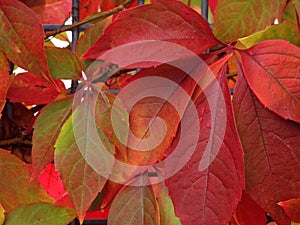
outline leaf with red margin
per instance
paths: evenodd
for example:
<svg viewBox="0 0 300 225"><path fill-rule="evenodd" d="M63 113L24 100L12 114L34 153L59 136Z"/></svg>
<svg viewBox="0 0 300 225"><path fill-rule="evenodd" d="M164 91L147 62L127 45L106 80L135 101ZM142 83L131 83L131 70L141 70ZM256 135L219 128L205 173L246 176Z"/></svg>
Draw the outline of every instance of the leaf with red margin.
<svg viewBox="0 0 300 225"><path fill-rule="evenodd" d="M209 0L209 6L211 11L214 16L216 15L216 7L218 3L218 0Z"/></svg>
<svg viewBox="0 0 300 225"><path fill-rule="evenodd" d="M44 49L44 31L38 18L32 10L18 0L0 0L0 48L12 62L13 62L24 69L42 78L55 85L54 81L49 72Z"/></svg>
<svg viewBox="0 0 300 225"><path fill-rule="evenodd" d="M77 80L81 79L82 75L82 70L79 58L72 52L68 49L64 48L49 47L45 47L45 51L50 72L53 78L58 79L70 79Z"/></svg>
<svg viewBox="0 0 300 225"><path fill-rule="evenodd" d="M159 225L159 217L158 206L151 186L146 186L143 185L139 186L125 186L117 195L114 199L112 204L110 208L108 219L108 224L111 225L129 224L134 225Z"/></svg>
<svg viewBox="0 0 300 225"><path fill-rule="evenodd" d="M228 42L235 41L239 38L247 36L253 33L264 29L268 25L273 24L275 19L279 16L281 12L284 8L286 4L286 0L276 0L278 1L270 0L259 1L251 0L231 0L230 2L227 0L219 0L216 9L216 16L214 22L214 32L217 38L220 40Z"/></svg>
<svg viewBox="0 0 300 225"><path fill-rule="evenodd" d="M70 98L66 98L49 104L44 108L42 110L35 121L33 134L32 163L33 172L32 179L38 177L42 172L48 163L49 164L54 158L54 145L64 123L71 114L72 110L72 105L73 99L71 96Z"/></svg>
<svg viewBox="0 0 300 225"><path fill-rule="evenodd" d="M284 210L286 214L293 222L300 223L300 199L290 199L290 200L279 202L278 205L280 205Z"/></svg>
<svg viewBox="0 0 300 225"><path fill-rule="evenodd" d="M23 73L17 75L14 79L10 87L7 92L7 97L10 101L15 102L23 102L28 105L36 105L47 104L54 101L59 94L60 94L53 86L48 83L43 79L33 74L27 72ZM65 87L62 81L58 80L55 80L56 86L60 88L61 92L67 93Z"/></svg>
<svg viewBox="0 0 300 225"><path fill-rule="evenodd" d="M251 90L240 70L235 90L233 101L235 116L240 137L243 145L245 162L246 181L247 185L246 191L257 204L267 212L280 225L290 225L290 220L285 214L283 210L277 203L284 200L298 197L300 188L300 163L300 125L294 122L285 120L263 106Z"/></svg>
<svg viewBox="0 0 300 225"><path fill-rule="evenodd" d="M226 60L218 61L210 67L217 73L217 78L207 86L204 92L200 92L194 101L197 111L195 115L184 117L183 120L188 120L191 128L188 133L181 133L181 136L187 135L191 136L194 133L193 124L198 123L200 126L200 133L196 133L198 139L198 143L185 143L185 152L189 151L195 145L195 149L187 163L173 176L166 180L170 195L173 201L175 208L175 213L180 219L183 225L208 225L225 224L229 222L241 197L244 186L244 169L242 151L233 116L228 86L226 77ZM178 162L187 156L183 154L178 154ZM172 168L179 163L173 162L174 164L166 165ZM225 65L220 71L214 68L219 68L221 64ZM180 137L178 135L173 143ZM221 132L225 132L223 137Z"/></svg>
<svg viewBox="0 0 300 225"><path fill-rule="evenodd" d="M20 0L24 3L34 11L40 18L42 23L45 24L63 24L66 20L71 14L72 0Z"/></svg>
<svg viewBox="0 0 300 225"><path fill-rule="evenodd" d="M2 115L1 113L4 107L6 102L6 98L7 88L9 70L8 61L4 54L0 52L0 119Z"/></svg>
<svg viewBox="0 0 300 225"><path fill-rule="evenodd" d="M238 205L234 214L233 219L232 221L234 225L254 225L252 224L259 225L265 225L266 223L266 216L264 210L260 207L257 204L244 190L242 197L242 198Z"/></svg>
<svg viewBox="0 0 300 225"><path fill-rule="evenodd" d="M218 43L218 42L214 37L208 23L196 12L184 4L178 1L168 0L156 0L152 2L154 3L141 6L121 12L114 22L108 26L103 35L83 56L84 59L97 59L103 52L121 45L141 41L152 40L172 42L185 47L196 53L201 53L208 48ZM147 49L143 49L143 51L147 51Z"/></svg>
<svg viewBox="0 0 300 225"><path fill-rule="evenodd" d="M39 182L44 188L50 196L57 200L62 199L65 195L66 197L67 193L64 188L63 184L60 178L58 173L55 168L54 164L50 163L51 164L48 164L46 168L38 180Z"/></svg>
<svg viewBox="0 0 300 225"><path fill-rule="evenodd" d="M279 40L262 41L246 51L240 51L244 73L250 87L264 106L268 108L284 118L293 120L300 123L300 48L293 45L286 41Z"/></svg>
<svg viewBox="0 0 300 225"><path fill-rule="evenodd" d="M99 175L105 173L106 176L111 169L109 162L105 161L101 156L102 151L108 151L113 154L113 147L101 130L94 127L95 126L93 98L95 97L87 93L77 107L70 118L65 122L57 139L55 146L55 166L59 172L65 188L68 192L76 210L80 221L82 222L87 211L98 194L103 188L107 180L106 177Z"/></svg>
<svg viewBox="0 0 300 225"><path fill-rule="evenodd" d="M37 181L30 182L30 174L26 164L21 161L16 157L5 150L0 149L0 176L1 174L0 187L1 191L0 194L1 204L7 213L15 208L19 205L23 204L27 204L39 202L47 202L54 203L53 199L48 196L46 192L42 187Z"/></svg>

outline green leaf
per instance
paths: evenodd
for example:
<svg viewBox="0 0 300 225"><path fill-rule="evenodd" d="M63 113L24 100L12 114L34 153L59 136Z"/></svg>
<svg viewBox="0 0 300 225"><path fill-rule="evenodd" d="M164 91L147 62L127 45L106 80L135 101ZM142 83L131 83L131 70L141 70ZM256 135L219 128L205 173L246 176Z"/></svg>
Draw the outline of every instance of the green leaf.
<svg viewBox="0 0 300 225"><path fill-rule="evenodd" d="M286 4L286 0L276 0L278 1L270 0L234 0L230 1L226 0L219 0L216 10L216 16L214 26L214 32L216 37L221 40L228 42L237 40L239 38L247 36L253 33L264 29L267 25L271 25L278 16L281 11Z"/></svg>
<svg viewBox="0 0 300 225"><path fill-rule="evenodd" d="M176 216L174 210L174 206L171 197L169 196L168 189L166 186L161 186L159 189L158 196L157 196L159 208L160 216L160 225L181 225L180 219Z"/></svg>
<svg viewBox="0 0 300 225"><path fill-rule="evenodd" d="M114 199L109 212L108 221L108 225L159 225L157 202L156 202L153 191L151 186L125 186L125 188L120 191Z"/></svg>
<svg viewBox="0 0 300 225"><path fill-rule="evenodd" d="M95 121L93 115L93 105L91 100L89 94L86 94L84 99L72 115L66 122L63 127L55 145L56 149L55 154L55 161L56 167L59 172L64 185L69 194L81 222L84 218L87 211L98 194L103 188L108 178L99 175L90 165L91 161L99 165L98 169L101 171L110 171L110 168L107 169L106 161L100 157L99 151L106 151L107 148L111 152L113 152L113 147L103 133L95 128Z"/></svg>
<svg viewBox="0 0 300 225"><path fill-rule="evenodd" d="M80 58L88 49L94 45L96 41L100 38L103 33L103 30L108 26L111 21L111 18L108 18L104 20L96 23L92 26L88 28L76 43L76 48L75 52L78 57ZM93 61L94 60L81 60L82 66L84 71Z"/></svg>
<svg viewBox="0 0 300 225"><path fill-rule="evenodd" d="M5 218L5 211L1 204L0 205L0 225L3 225Z"/></svg>
<svg viewBox="0 0 300 225"><path fill-rule="evenodd" d="M271 40L280 39L286 40L295 45L300 46L300 37L298 28L296 24L289 22L285 21L284 23L276 25L273 25L268 27L263 31L258 32L250 36L240 39L239 38L239 43L237 46L238 48L240 44L241 44L247 48L249 48L261 41L267 40Z"/></svg>
<svg viewBox="0 0 300 225"><path fill-rule="evenodd" d="M0 195L1 203L4 209L8 212L14 209L19 205L23 204L27 204L39 202L49 202L53 204L54 200L48 196L46 192L38 182L34 181L30 182L30 174L25 163L21 162L18 158L11 154L7 151L0 149L0 191Z"/></svg>
<svg viewBox="0 0 300 225"><path fill-rule="evenodd" d="M68 79L79 80L81 77L81 73L82 69L81 66L80 61L75 54L74 54L68 49L64 48L46 47L45 50L47 58L47 60L50 72L53 78L58 79Z"/></svg>
<svg viewBox="0 0 300 225"><path fill-rule="evenodd" d="M39 19L33 11L21 2L16 0L0 0L0 48L6 55L9 59L19 66L28 71L43 78L52 83L53 79L49 72L45 54L44 51L44 31Z"/></svg>
<svg viewBox="0 0 300 225"><path fill-rule="evenodd" d="M33 140L32 156L33 166L33 173L32 177L34 178L40 175L43 170L49 162L50 163L54 158L54 145L59 134L62 126L68 118L72 112L72 108L73 98L69 97L49 104L44 108L38 116L36 121L34 125Z"/></svg>
<svg viewBox="0 0 300 225"><path fill-rule="evenodd" d="M65 225L72 221L76 217L76 213L73 209L57 206L47 203L37 203L33 204L27 205L22 205L13 210L6 218L5 225L15 225L19 224L26 225Z"/></svg>

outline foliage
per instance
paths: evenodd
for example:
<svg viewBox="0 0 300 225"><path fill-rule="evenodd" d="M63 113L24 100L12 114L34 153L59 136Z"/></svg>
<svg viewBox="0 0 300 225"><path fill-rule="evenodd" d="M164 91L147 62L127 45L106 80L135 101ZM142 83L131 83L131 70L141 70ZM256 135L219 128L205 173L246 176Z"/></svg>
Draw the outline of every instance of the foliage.
<svg viewBox="0 0 300 225"><path fill-rule="evenodd" d="M44 32L42 24L62 24L71 13L71 0L49 0L43 1L21 0L0 0L0 111L2 115L0 122L0 224L67 224L76 217L82 223L88 212L109 208L108 224L195 225L219 225L232 224L239 225L266 224L266 212L280 225L300 223L299 197L300 191L300 83L300 0L261 0L210 0L210 7L213 18L213 31L205 19L188 5L191 1L159 0L140 6L134 0L81 0L79 22L52 32ZM87 23L90 27L81 33L76 45L61 49L50 44L53 36ZM72 88L66 89L62 79L72 80ZM13 68L23 68L26 72L15 74ZM280 24L273 24L276 18Z"/></svg>

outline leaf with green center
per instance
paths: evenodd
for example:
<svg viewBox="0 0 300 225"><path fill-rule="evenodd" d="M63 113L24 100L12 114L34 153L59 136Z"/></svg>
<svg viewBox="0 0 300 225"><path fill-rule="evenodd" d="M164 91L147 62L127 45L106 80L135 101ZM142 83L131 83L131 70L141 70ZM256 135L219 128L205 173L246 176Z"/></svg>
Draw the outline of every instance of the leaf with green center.
<svg viewBox="0 0 300 225"><path fill-rule="evenodd" d="M300 183L300 163L300 125L294 122L285 120L263 106L248 85L240 70L234 94L233 102L237 126L242 143L244 152L246 179L247 186L246 191L258 205L271 215L271 216L279 225L290 225L290 220L286 215L281 207L277 203L285 200L299 197Z"/></svg>
<svg viewBox="0 0 300 225"><path fill-rule="evenodd" d="M81 67L80 62L76 55L69 50L65 48L58 48L46 47L45 50L48 64L50 72L53 78L58 79L70 79L77 80L81 79L82 68Z"/></svg>
<svg viewBox="0 0 300 225"><path fill-rule="evenodd" d="M287 2L284 0L234 0L230 1L226 0L219 0L217 6L216 11L216 15L214 25L214 33L218 39L228 42L237 40L239 38L247 36L253 33L264 29L267 25L271 25L274 21L279 15L286 3Z"/></svg>
<svg viewBox="0 0 300 225"><path fill-rule="evenodd" d="M300 48L293 45L286 41L278 40L272 40L270 41L264 41L257 44L248 50L240 51L244 73L250 87L264 106L268 108L284 118L300 122Z"/></svg>
<svg viewBox="0 0 300 225"><path fill-rule="evenodd" d="M108 25L111 21L111 19L110 17L106 19L105 20L97 22L96 24L88 28L76 43L76 47L75 51L76 55L80 58L88 49L94 45L96 41L100 38L103 33L104 30ZM87 70L85 69L94 61L92 60L85 60L81 59L81 62L83 70Z"/></svg>
<svg viewBox="0 0 300 225"><path fill-rule="evenodd" d="M4 54L1 51L0 54L0 119L1 117L1 113L5 105L6 101L7 86L8 80L8 76L9 70L8 61Z"/></svg>
<svg viewBox="0 0 300 225"><path fill-rule="evenodd" d="M96 128L93 112L94 102L94 95L92 96L87 92L82 102L77 105L77 108L63 126L55 145L55 164L65 187L69 194L78 215L80 221L83 221L85 214L98 194L103 188L111 169L112 165L105 161L101 156L104 150L107 154L113 153L113 147L101 130ZM100 176L104 174L107 176Z"/></svg>
<svg viewBox="0 0 300 225"><path fill-rule="evenodd" d="M0 149L0 187L1 191L0 194L1 204L7 213L15 208L19 205L23 204L27 204L39 202L49 202L53 204L54 200L48 196L46 192L37 181L30 182L30 174L26 165L13 155L6 151Z"/></svg>
<svg viewBox="0 0 300 225"><path fill-rule="evenodd" d="M73 209L57 206L47 203L37 203L24 205L19 206L10 213L8 215L5 221L5 225L14 225L18 224L27 225L64 225L70 222L76 217L76 213Z"/></svg>
<svg viewBox="0 0 300 225"><path fill-rule="evenodd" d="M41 23L33 11L21 2L16 0L0 0L0 48L12 62L34 74L41 77L56 86L49 72L44 49L44 32Z"/></svg>
<svg viewBox="0 0 300 225"><path fill-rule="evenodd" d="M159 225L159 215L157 203L151 186L126 186L116 195L110 208L108 219L108 225L128 225L126 224L135 225Z"/></svg>
<svg viewBox="0 0 300 225"><path fill-rule="evenodd" d="M278 205L280 205L284 210L287 216L294 222L300 223L300 199L290 199L290 200L279 202Z"/></svg>
<svg viewBox="0 0 300 225"><path fill-rule="evenodd" d="M267 40L271 40L280 39L288 41L293 44L299 46L300 46L300 37L298 28L296 24L289 22L284 22L282 23L277 25L273 25L268 27L264 30L256 33L247 37L239 39L238 42L240 43L247 48L249 48L261 41ZM239 43L236 47L238 47Z"/></svg>
<svg viewBox="0 0 300 225"><path fill-rule="evenodd" d="M73 97L69 97L49 104L44 108L38 116L36 121L34 125L33 140L32 157L33 165L33 178L39 176L46 166L48 164L54 159L54 145L63 125L71 114L72 110Z"/></svg>

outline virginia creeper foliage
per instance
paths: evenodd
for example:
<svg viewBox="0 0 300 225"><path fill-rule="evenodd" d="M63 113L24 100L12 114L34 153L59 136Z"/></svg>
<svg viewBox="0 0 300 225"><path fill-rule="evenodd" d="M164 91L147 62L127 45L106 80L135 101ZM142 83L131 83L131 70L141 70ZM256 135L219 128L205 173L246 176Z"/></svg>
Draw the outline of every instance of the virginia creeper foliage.
<svg viewBox="0 0 300 225"><path fill-rule="evenodd" d="M65 32L58 30L49 34L42 27L46 24L62 24L71 16L72 0L0 0L0 209L0 225L21 224L68 224L77 217L81 224L90 212L109 210L107 218L108 225L244 225L265 225L268 214L279 225L300 223L300 0L209 0L211 25L200 15L191 1L167 0L153 0L137 7L137 0L81 0L79 7L79 22L69 26L70 30L85 24L88 28L81 31L78 41L72 43ZM68 42L69 46L62 48L55 46L52 35ZM65 80L72 81L72 86L67 89Z"/></svg>

